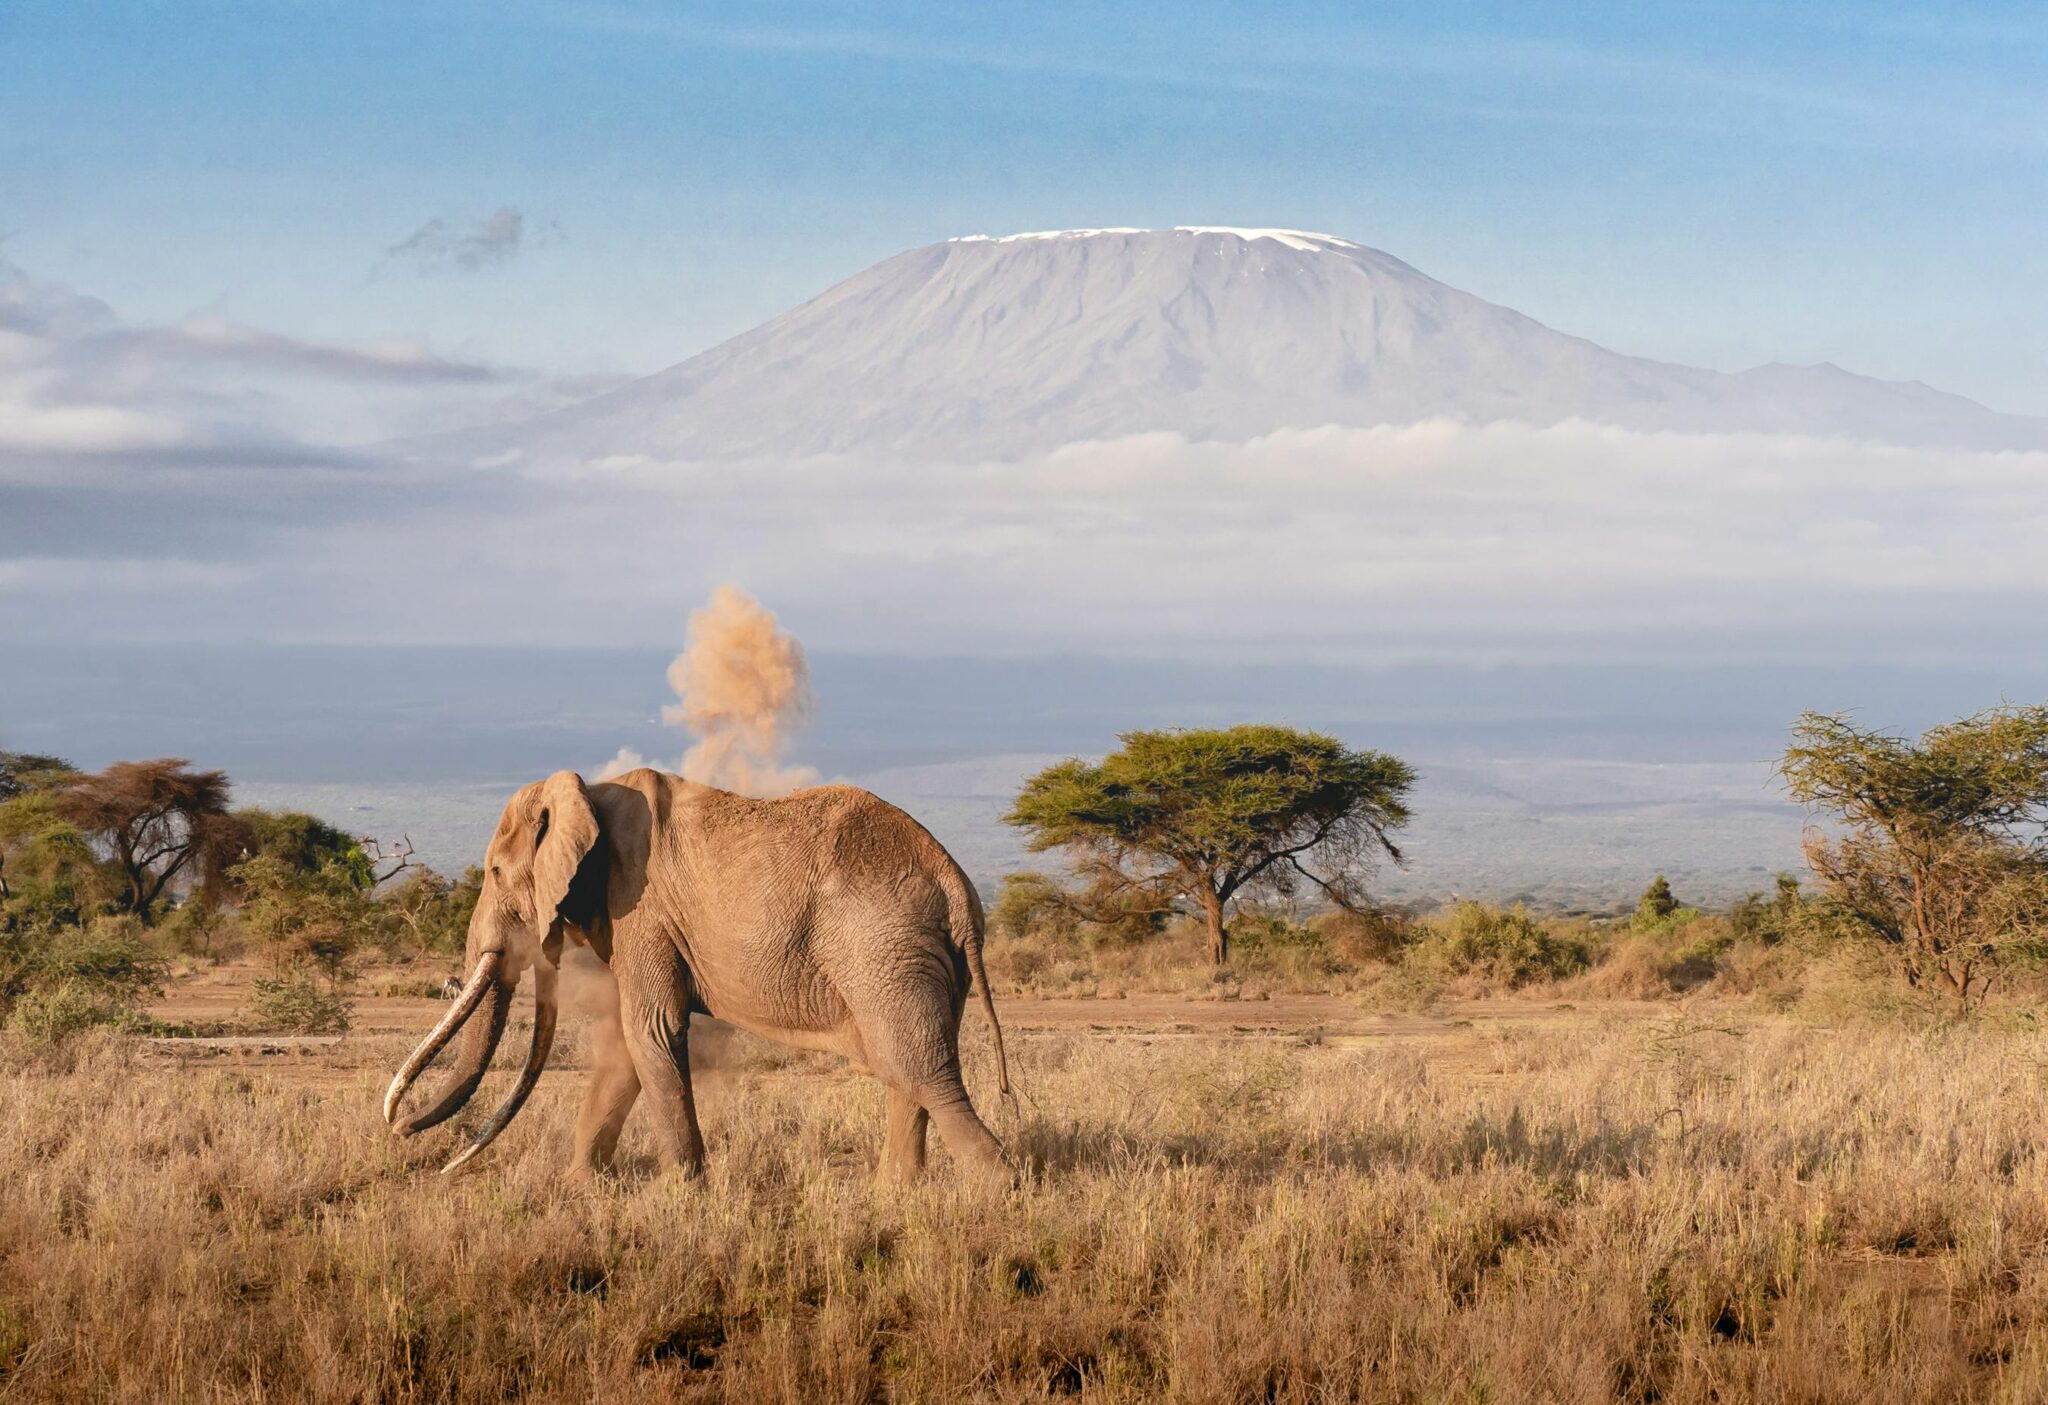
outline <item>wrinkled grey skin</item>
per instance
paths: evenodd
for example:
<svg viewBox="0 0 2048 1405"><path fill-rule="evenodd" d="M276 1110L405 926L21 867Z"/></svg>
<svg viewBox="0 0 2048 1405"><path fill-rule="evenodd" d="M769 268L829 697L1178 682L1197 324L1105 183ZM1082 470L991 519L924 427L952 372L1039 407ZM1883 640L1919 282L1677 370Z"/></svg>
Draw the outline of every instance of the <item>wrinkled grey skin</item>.
<svg viewBox="0 0 2048 1405"><path fill-rule="evenodd" d="M749 799L642 768L593 786L567 770L521 789L509 803L487 851L485 883L468 935L469 984L447 1017L392 1084L385 1111L399 1135L410 1135L452 1117L476 1091L501 1035L521 973L536 975L536 1037L519 1086L459 1163L502 1130L538 1078L555 1024L555 975L566 943L584 943L612 969L619 998L617 1026L601 1031L589 1091L577 1121L573 1172L591 1173L608 1167L627 1115L639 1097L650 1105L663 1166L695 1174L705 1157L686 1060L689 1017L705 1013L786 1045L841 1053L887 1089L887 1134L879 1172L885 1178L913 1178L924 1166L927 1125L933 1121L954 1157L972 1170L1008 1175L1003 1149L974 1111L961 1079L957 1034L970 983L980 982L1007 1095L1007 1069L981 959L983 917L973 886L941 845L908 815L860 788L827 785L771 801ZM399 1122L395 1111L412 1079L460 1028L455 1072L431 1107Z"/></svg>

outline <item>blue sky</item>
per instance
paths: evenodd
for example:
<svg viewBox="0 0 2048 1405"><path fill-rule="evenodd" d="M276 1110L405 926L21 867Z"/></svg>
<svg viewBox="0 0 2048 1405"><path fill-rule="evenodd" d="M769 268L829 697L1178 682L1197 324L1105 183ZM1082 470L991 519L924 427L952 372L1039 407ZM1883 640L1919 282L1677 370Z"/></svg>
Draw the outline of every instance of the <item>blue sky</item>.
<svg viewBox="0 0 2048 1405"><path fill-rule="evenodd" d="M152 324L210 315L310 339L417 339L442 356L560 371L649 370L722 340L895 250L960 233L1100 225L1247 224L1323 229L1392 251L1437 277L1624 351L1722 366L1829 359L1875 375L1923 379L2009 410L2048 414L2048 12L2037 5L1727 4L1040 5L500 3L145 3L12 0L0 9L0 256ZM437 219L446 249L505 208L522 217L517 247L472 269L385 253Z"/></svg>

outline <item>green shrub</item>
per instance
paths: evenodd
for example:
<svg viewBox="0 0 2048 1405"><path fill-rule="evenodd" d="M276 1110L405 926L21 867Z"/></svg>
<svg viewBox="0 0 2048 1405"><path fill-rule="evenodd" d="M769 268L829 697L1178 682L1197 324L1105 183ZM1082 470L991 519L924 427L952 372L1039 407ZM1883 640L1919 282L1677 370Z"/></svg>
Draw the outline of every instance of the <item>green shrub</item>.
<svg viewBox="0 0 2048 1405"><path fill-rule="evenodd" d="M253 981L245 1022L249 1027L264 1032L300 1034L344 1034L350 1026L351 1007L337 984L305 968L292 968L274 975L260 976Z"/></svg>
<svg viewBox="0 0 2048 1405"><path fill-rule="evenodd" d="M1004 938L1016 940L1033 935L1072 939L1078 932L1078 919L1066 894L1054 880L1036 872L1019 872L1006 875L995 904L988 914L988 925L992 932Z"/></svg>
<svg viewBox="0 0 2048 1405"><path fill-rule="evenodd" d="M1700 909L1681 904L1674 895L1664 875L1659 873L1642 896L1628 924L1628 930L1641 934L1669 935L1699 919L1703 915Z"/></svg>
<svg viewBox="0 0 2048 1405"><path fill-rule="evenodd" d="M1383 911L1354 912L1336 910L1317 914L1306 924L1318 937L1320 944L1335 959L1354 965L1380 964L1398 961L1405 949L1416 941L1420 934L1412 920L1397 912Z"/></svg>
<svg viewBox="0 0 2048 1405"><path fill-rule="evenodd" d="M360 841L311 815L300 812L274 812L253 807L236 810L231 818L244 832L246 848L255 856L273 859L288 870L310 875L331 867L339 878L360 891L371 887L375 877L374 866Z"/></svg>
<svg viewBox="0 0 2048 1405"><path fill-rule="evenodd" d="M1453 975L1476 974L1514 989L1534 982L1558 980L1585 970L1593 960L1590 945L1581 936L1555 933L1520 906L1503 910L1470 900L1457 903L1449 912L1431 920L1427 937L1415 948L1414 956Z"/></svg>
<svg viewBox="0 0 2048 1405"><path fill-rule="evenodd" d="M141 922L133 916L98 916L85 925L18 926L0 939L0 1017L37 1043L49 1043L91 1026L125 1026L140 1022L144 1000L160 991L167 964L143 938Z"/></svg>
<svg viewBox="0 0 2048 1405"><path fill-rule="evenodd" d="M244 894L240 915L243 930L255 949L280 970L310 964L332 978L338 977L372 924L371 903L347 864L329 863L313 871L297 869L274 855L259 855L232 868L231 875Z"/></svg>
<svg viewBox="0 0 2048 1405"><path fill-rule="evenodd" d="M232 952L239 929L235 914L214 903L185 901L160 917L153 931L153 944L167 955L213 958Z"/></svg>
<svg viewBox="0 0 2048 1405"><path fill-rule="evenodd" d="M1042 939L1059 948L1084 942L1091 949L1136 944L1164 932L1173 913L1142 893L1114 890L1114 885L1082 890L1071 889L1036 871L1008 874L987 920L990 932L1006 940Z"/></svg>
<svg viewBox="0 0 2048 1405"><path fill-rule="evenodd" d="M1656 923L1671 916L1680 906L1663 874L1658 873L1639 900L1634 919L1638 926Z"/></svg>
<svg viewBox="0 0 2048 1405"><path fill-rule="evenodd" d="M39 1048L56 1045L91 1028L125 1028L137 1022L140 1015L135 1003L87 980L71 977L36 986L14 1002L6 1026Z"/></svg>
<svg viewBox="0 0 2048 1405"><path fill-rule="evenodd" d="M87 926L56 935L44 943L36 961L43 979L56 981L75 980L106 991L115 998L133 1003L160 991L167 963L145 939L143 925L137 917L124 914L94 918Z"/></svg>
<svg viewBox="0 0 2048 1405"><path fill-rule="evenodd" d="M1751 893L1732 907L1729 914L1731 928L1738 939L1774 944L1793 935L1799 923L1803 901L1797 876L1782 871L1776 877L1774 893L1767 898L1763 893Z"/></svg>
<svg viewBox="0 0 2048 1405"><path fill-rule="evenodd" d="M395 959L416 954L446 954L462 951L482 885L482 870L472 865L459 880L450 881L430 868L416 868L381 892L371 906L372 937L385 955Z"/></svg>

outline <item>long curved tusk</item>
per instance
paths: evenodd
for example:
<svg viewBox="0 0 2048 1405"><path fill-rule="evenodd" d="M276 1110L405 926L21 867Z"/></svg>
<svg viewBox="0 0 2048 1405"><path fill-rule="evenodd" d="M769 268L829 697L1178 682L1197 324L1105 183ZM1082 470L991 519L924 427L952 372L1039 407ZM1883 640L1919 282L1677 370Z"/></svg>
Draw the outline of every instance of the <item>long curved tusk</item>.
<svg viewBox="0 0 2048 1405"><path fill-rule="evenodd" d="M550 1052L556 1026L558 1009L556 997L557 970L543 957L535 963L535 1022L528 1057L517 1082L501 1105L468 1146L442 1168L443 1175L455 1171L487 1147L512 1121L536 1085Z"/></svg>
<svg viewBox="0 0 2048 1405"><path fill-rule="evenodd" d="M504 958L502 952L490 952L481 957L471 977L448 1012L401 1067L386 1093L382 1110L387 1124L394 1121L400 1103L420 1074L444 1048L478 1007L493 984Z"/></svg>

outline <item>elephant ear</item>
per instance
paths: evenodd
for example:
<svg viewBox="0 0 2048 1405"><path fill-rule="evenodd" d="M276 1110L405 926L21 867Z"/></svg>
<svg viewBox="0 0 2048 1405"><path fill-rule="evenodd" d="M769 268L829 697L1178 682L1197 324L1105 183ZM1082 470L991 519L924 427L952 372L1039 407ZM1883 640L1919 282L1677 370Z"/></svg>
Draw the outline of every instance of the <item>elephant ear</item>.
<svg viewBox="0 0 2048 1405"><path fill-rule="evenodd" d="M532 868L536 919L547 924L549 946L559 946L559 923L575 877L600 838L599 826L581 776L566 770L555 773L540 785L535 823L538 845Z"/></svg>

